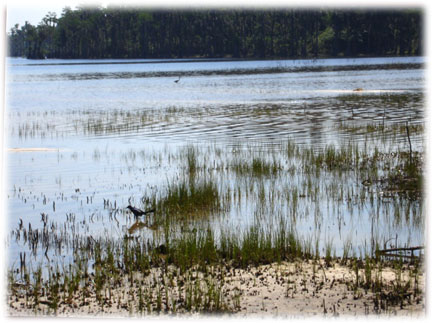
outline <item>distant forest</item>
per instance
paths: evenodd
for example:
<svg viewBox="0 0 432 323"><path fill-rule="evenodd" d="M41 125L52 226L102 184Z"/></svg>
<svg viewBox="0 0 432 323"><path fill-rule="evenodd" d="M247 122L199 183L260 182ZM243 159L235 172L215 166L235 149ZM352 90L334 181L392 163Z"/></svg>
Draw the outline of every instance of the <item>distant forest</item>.
<svg viewBox="0 0 432 323"><path fill-rule="evenodd" d="M103 8L78 8L73 10L66 7L59 18L54 13L48 13L36 27L28 23L23 26L15 25L8 34L10 56L20 56L34 59L47 58L190 58L195 57L218 58L288 58L382 56L390 56L421 55L423 44L423 15L421 10L414 9L392 10L296 10L292 9L254 10L227 9L223 10L157 10L113 7Z"/></svg>

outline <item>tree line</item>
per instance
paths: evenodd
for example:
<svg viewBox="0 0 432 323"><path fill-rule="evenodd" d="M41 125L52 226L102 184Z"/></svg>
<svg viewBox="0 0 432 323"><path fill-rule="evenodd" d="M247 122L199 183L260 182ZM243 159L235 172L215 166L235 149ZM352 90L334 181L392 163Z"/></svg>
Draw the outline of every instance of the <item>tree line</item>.
<svg viewBox="0 0 432 323"><path fill-rule="evenodd" d="M138 8L102 7L80 7L73 9L66 7L59 18L50 11L36 27L27 22L23 26L15 25L8 34L8 51L10 56L20 56L34 59L47 58L183 58L198 57L221 58L281 58L387 56L422 55L423 15L419 9L387 10L297 10L291 9L259 10L154 10Z"/></svg>

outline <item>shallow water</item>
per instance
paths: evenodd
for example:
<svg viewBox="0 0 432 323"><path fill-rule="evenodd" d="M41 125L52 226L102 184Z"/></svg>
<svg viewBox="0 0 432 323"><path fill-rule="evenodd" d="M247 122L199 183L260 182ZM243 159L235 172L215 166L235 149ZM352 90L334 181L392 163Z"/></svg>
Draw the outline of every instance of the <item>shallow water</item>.
<svg viewBox="0 0 432 323"><path fill-rule="evenodd" d="M369 149L376 147L385 152L409 149L406 135L400 131L385 136L377 132L367 134L362 127L371 124L398 125L423 124L424 58L382 58L377 59L284 60L277 61L123 60L52 60L34 61L8 58L6 87L8 148L8 188L7 192L9 231L17 228L19 219L23 219L24 227L42 228L41 213L47 214L50 221L66 226L72 215L79 225L73 229L82 235L123 236L134 221L124 209L128 204L145 207L145 199L153 194L162 194L169 184L185 177L184 147L196 147L199 163L216 183L222 193L233 192L227 211L196 224L242 232L260 216L270 229L276 218L284 217L292 223L300 237L313 240L318 237L321 246L331 243L339 255L347 239L351 239L355 250L370 242L371 228L383 239L399 239L400 244L423 244L422 206L418 203L378 199L375 192L367 192L366 202L349 203L345 192L360 193L359 180L350 173L313 178L299 171L275 178L249 178L221 169L237 160L247 161L256 156L280 160L285 170L296 167L296 159L287 159L281 147L289 140L302 147L320 150L331 144L342 146L350 142ZM9 237L10 261L16 263L20 252L30 252L27 244ZM423 151L423 133L411 134L414 150ZM298 193L297 208L292 212L292 205L286 197L294 190ZM302 193L308 185L317 189L314 198ZM135 233L151 239L155 231L144 229ZM340 201L335 198L335 191L342 191ZM404 214L396 222L394 213Z"/></svg>

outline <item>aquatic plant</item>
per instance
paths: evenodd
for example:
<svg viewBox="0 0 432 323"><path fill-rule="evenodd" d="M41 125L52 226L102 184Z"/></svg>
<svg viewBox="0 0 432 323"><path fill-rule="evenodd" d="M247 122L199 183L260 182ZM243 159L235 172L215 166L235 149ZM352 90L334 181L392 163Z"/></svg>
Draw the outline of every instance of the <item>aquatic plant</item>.
<svg viewBox="0 0 432 323"><path fill-rule="evenodd" d="M172 183L168 184L167 191L165 195L159 197L155 204L157 214L163 214L168 217L172 216L183 217L206 216L216 212L220 212L223 208L221 202L220 194L214 181L196 181L192 179L188 181L184 180L178 183Z"/></svg>

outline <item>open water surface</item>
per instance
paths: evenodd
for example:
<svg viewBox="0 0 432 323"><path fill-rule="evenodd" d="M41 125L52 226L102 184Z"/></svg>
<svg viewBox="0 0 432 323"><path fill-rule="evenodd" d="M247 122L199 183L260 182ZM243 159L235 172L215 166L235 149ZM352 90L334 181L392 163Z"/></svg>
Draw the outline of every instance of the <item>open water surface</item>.
<svg viewBox="0 0 432 323"><path fill-rule="evenodd" d="M288 140L301 147L321 150L331 145L338 147L349 143L386 152L408 149L407 137L401 131L382 139L380 132L365 133L365 125L422 125L424 121L424 59L420 57L405 58L380 58L258 61L216 60L44 60L8 59L6 76L7 195L9 232L15 230L22 219L23 227L42 228L41 214L47 215L50 223L72 234L81 235L123 237L135 220L124 209L129 203L144 208L146 197L165 191L168 185L185 177L184 153L188 147L196 147L198 163L207 166L222 193L237 191L223 214L201 221L221 229L241 232L255 221L264 208L294 224L298 235L304 239L319 239L321 247L330 243L338 255L349 239L356 251L370 242L371 230L383 240L399 241L400 246L423 244L424 226L421 203L381 199L378 192L371 192L361 203L348 203L344 192L358 193L362 184L351 173L311 178L295 170L295 161L286 159L282 149ZM292 170L289 174L270 179L254 180L216 170L235 160L247 161L254 154L279 160L285 168ZM8 238L11 264L17 262L21 252L31 253L28 245L11 234ZM423 152L423 132L411 135L414 150ZM284 194L298 191L295 209ZM155 232L145 228L134 234L151 239ZM307 185L315 188L315 199L302 192ZM72 217L77 224L72 231L68 225ZM340 201L334 198L335 191L342 191ZM58 254L67 255L70 250L66 246ZM395 221L394 213L402 214ZM271 217L264 221L272 225Z"/></svg>

